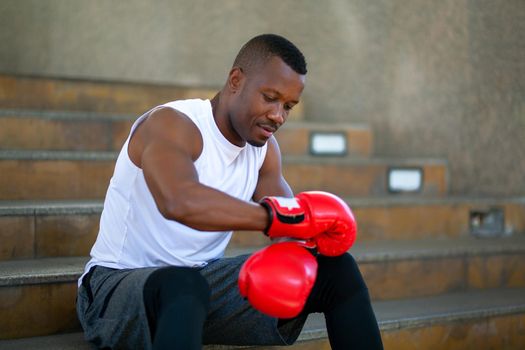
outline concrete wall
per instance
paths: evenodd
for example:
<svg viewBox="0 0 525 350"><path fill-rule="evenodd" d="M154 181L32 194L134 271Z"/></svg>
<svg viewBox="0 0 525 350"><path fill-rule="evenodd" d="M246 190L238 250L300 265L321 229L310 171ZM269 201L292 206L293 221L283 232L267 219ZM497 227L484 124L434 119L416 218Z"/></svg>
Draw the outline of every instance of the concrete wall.
<svg viewBox="0 0 525 350"><path fill-rule="evenodd" d="M227 0L223 1L191 0L125 0L1 0L0 8L0 72L44 76L169 83L192 86L221 87L238 48L250 37L263 32L275 32L287 36L303 50L308 59L309 71L304 98L307 118L320 121L344 120L370 123L374 129L376 154L392 156L421 156L444 157L450 161L452 194L477 195L525 195L525 46L522 41L525 30L525 2L521 0L443 0L437 1L415 0L392 1L388 0L287 0Z"/></svg>

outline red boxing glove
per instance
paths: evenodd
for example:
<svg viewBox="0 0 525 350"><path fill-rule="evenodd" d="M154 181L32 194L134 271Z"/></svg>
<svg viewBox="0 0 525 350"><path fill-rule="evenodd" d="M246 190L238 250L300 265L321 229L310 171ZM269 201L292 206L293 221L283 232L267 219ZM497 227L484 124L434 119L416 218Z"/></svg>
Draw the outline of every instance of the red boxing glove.
<svg viewBox="0 0 525 350"><path fill-rule="evenodd" d="M357 225L353 213L344 201L331 193L317 191L299 193L295 198L271 197L262 198L261 204L268 210L270 218L270 224L265 232L270 238L283 237L290 237L308 240L316 243L318 252L323 255L336 256L345 253L354 243L357 231Z"/></svg>
<svg viewBox="0 0 525 350"><path fill-rule="evenodd" d="M273 244L256 252L246 260L240 271L238 282L241 295L247 298L251 305L256 309L270 316L280 318L292 318L298 315L303 309L317 276L317 260L300 242L283 242Z"/></svg>
<svg viewBox="0 0 525 350"><path fill-rule="evenodd" d="M348 207L348 212L344 219L339 220L328 230L312 238L312 240L315 244L319 253L326 256L338 256L343 254L349 250L353 245L355 241L357 233L357 225L355 219L351 211Z"/></svg>

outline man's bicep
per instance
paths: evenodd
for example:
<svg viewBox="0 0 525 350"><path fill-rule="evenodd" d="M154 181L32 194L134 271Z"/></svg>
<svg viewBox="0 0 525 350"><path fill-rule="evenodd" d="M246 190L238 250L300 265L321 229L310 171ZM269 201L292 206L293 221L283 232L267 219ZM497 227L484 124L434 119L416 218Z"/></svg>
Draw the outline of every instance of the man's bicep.
<svg viewBox="0 0 525 350"><path fill-rule="evenodd" d="M292 190L285 179L282 173L281 157L279 148L276 140L273 138L268 141L268 147L266 157L262 166L259 172L259 177L256 189L254 193L253 200L258 201L265 196L277 196L292 197L293 193Z"/></svg>
<svg viewBox="0 0 525 350"><path fill-rule="evenodd" d="M180 202L179 197L184 196L184 189L198 183L198 176L193 161L195 147L192 147L199 135L192 135L195 131L192 124L188 124L186 120L167 116L155 116L156 120L149 120L150 123L141 156L141 165L147 185L160 211L164 212L174 202Z"/></svg>
<svg viewBox="0 0 525 350"><path fill-rule="evenodd" d="M198 182L198 177L193 162L189 153L173 144L167 143L160 141L156 141L146 147L143 154L142 161L142 167L148 186L153 185L161 188L163 193L170 189L174 189L178 186L187 182Z"/></svg>

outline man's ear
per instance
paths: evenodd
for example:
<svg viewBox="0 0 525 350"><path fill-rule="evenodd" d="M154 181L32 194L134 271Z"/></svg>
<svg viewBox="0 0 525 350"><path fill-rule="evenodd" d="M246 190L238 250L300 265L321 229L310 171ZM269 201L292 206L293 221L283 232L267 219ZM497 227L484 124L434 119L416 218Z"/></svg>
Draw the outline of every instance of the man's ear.
<svg viewBox="0 0 525 350"><path fill-rule="evenodd" d="M233 67L230 71L228 78L228 85L230 92L234 93L240 90L243 84L245 79L245 75L241 67Z"/></svg>

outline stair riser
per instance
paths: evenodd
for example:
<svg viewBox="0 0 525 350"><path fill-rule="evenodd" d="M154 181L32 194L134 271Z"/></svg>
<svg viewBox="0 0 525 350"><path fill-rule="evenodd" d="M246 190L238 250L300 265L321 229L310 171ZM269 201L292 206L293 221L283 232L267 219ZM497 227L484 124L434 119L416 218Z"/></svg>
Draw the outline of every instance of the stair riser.
<svg viewBox="0 0 525 350"><path fill-rule="evenodd" d="M358 225L360 234L359 239L371 240L390 239L415 239L436 237L451 238L469 235L471 230L470 225L470 212L477 210L486 210L488 206L473 203L451 204L436 204L428 205L422 204L391 206L377 206L353 207L350 199L349 204L353 209ZM525 232L525 205L517 203L501 203L490 206L501 208L504 214L506 230L513 234Z"/></svg>
<svg viewBox="0 0 525 350"><path fill-rule="evenodd" d="M429 323L425 326L396 328L388 327L381 331L382 338L385 349L415 350L424 349L436 350L447 349L457 350L470 349L482 350L503 349L525 349L525 314L519 314L511 315L471 318L467 320L455 320ZM331 350L327 337L315 340L307 341L300 341L291 346L269 347L254 347L253 350ZM55 348L72 349L91 349L88 343L80 340L81 335L74 335L69 343L63 341ZM24 342L15 340L2 344L7 349L19 349L23 348L15 342ZM222 346L209 345L202 348L206 350L225 350L230 348ZM37 347L29 345L30 349L37 349ZM46 344L45 349L51 348Z"/></svg>
<svg viewBox="0 0 525 350"><path fill-rule="evenodd" d="M360 263L360 269L369 288L372 299L377 300L387 300L400 298L436 295L443 293L477 288L481 289L503 287L518 287L525 286L525 254L503 254L489 255L485 254L474 256L464 257L434 258L369 262Z"/></svg>
<svg viewBox="0 0 525 350"><path fill-rule="evenodd" d="M115 160L3 160L0 163L0 198L7 200L48 199L99 199L104 197L109 181L114 169ZM283 167L283 172L289 183L296 192L307 190L321 190L336 193L340 196L351 196L382 195L387 194L386 183L387 166L374 164L299 164L284 162ZM446 193L446 167L438 165L426 165L425 170L425 183L422 195L441 195Z"/></svg>
<svg viewBox="0 0 525 350"><path fill-rule="evenodd" d="M110 151L120 149L132 125L132 121L118 120L53 120L37 118L0 118L0 149L37 150L72 150L95 151Z"/></svg>
<svg viewBox="0 0 525 350"><path fill-rule="evenodd" d="M69 331L79 329L79 323L77 318L75 309L76 291L76 284L72 283L66 283L62 284L55 284L33 285L21 287L0 287L0 313L3 315L0 318L0 339L8 339L51 334L64 331Z"/></svg>
<svg viewBox="0 0 525 350"><path fill-rule="evenodd" d="M0 75L0 105L7 108L66 110L124 113L141 113L148 110L157 105L177 99L193 97L209 98L214 95L214 90L198 89L187 89L176 87L142 84L108 83L71 80L28 78L5 76Z"/></svg>
<svg viewBox="0 0 525 350"><path fill-rule="evenodd" d="M470 212L478 210L487 210L488 205L479 204L469 202L457 204L424 204L373 206L368 205L362 206L352 204L352 198L347 201L352 210L358 224L358 241L393 240L432 238L450 238L465 237L471 235L470 222ZM501 208L504 214L505 222L508 232L498 232L499 235L510 234L525 234L525 204L515 203L495 203L489 207ZM232 243L239 247L261 246L268 241L259 234L250 232L239 232L233 236Z"/></svg>
<svg viewBox="0 0 525 350"><path fill-rule="evenodd" d="M310 154L310 143L311 131L316 129L301 128L295 127L287 128L286 123L275 135L278 142L282 154L287 156L300 155L305 155ZM372 154L373 144L371 129L358 129L348 128L345 133L347 141L347 156L354 156L367 157ZM343 130L337 130L337 132L341 132Z"/></svg>
<svg viewBox="0 0 525 350"><path fill-rule="evenodd" d="M369 288L372 299L377 300L434 295L446 292L464 290L471 288L525 287L525 255L513 254L515 255L497 255L486 258L476 257L390 261L360 263L361 270ZM0 310L7 315L0 323L0 339L40 335L69 330L77 325L74 307L76 285L76 281L68 283L4 287L0 287ZM32 327L22 327L28 324Z"/></svg>
<svg viewBox="0 0 525 350"><path fill-rule="evenodd" d="M461 321L433 324L426 327L402 329L382 332L382 336L385 348L391 350L440 350L444 349L453 350L473 349L480 350L505 349L525 349L525 313L516 315L496 316L465 321Z"/></svg>
<svg viewBox="0 0 525 350"><path fill-rule="evenodd" d="M41 214L0 216L0 242L0 260L23 259L38 257L81 256L87 255L96 238L99 226L100 212L85 214L51 215ZM467 203L460 205L446 205L383 207L352 207L358 223L358 242L384 239L393 240L420 238L446 238L463 237L469 235L469 211L482 206ZM507 203L502 205L507 225L513 227L514 233L521 234L525 232L525 206L517 203ZM248 248L269 244L268 238L259 232L240 231L233 234L230 244L230 248Z"/></svg>
<svg viewBox="0 0 525 350"><path fill-rule="evenodd" d="M100 214L89 214L87 215L68 215L8 216L0 217L0 224L2 228L0 232L0 239L3 243L0 247L0 260L8 260L47 257L74 256L84 256L88 255L98 233Z"/></svg>
<svg viewBox="0 0 525 350"><path fill-rule="evenodd" d="M313 166L308 164L294 163L285 163L283 167L283 174L296 193L309 190L318 190L332 192L342 196L381 196L390 194L387 187L387 177L389 165L384 164L355 164L346 166L339 164L321 164L317 166ZM447 171L446 166L439 164L434 165L423 165L423 187L419 195L422 196L441 196L447 193L448 188L447 179Z"/></svg>
<svg viewBox="0 0 525 350"><path fill-rule="evenodd" d="M5 200L66 199L98 199L103 198L114 168L114 161L79 161L57 160L46 161L34 160L1 160L0 165L0 172L2 176L0 180L0 197Z"/></svg>
<svg viewBox="0 0 525 350"><path fill-rule="evenodd" d="M0 261L5 260L22 259L33 258L35 255L35 231L34 216L0 216L0 240L2 243L0 246Z"/></svg>
<svg viewBox="0 0 525 350"><path fill-rule="evenodd" d="M197 98L210 99L219 91L215 89L199 89L160 85L132 83L120 83L57 79L15 77L7 75L0 75L0 105L4 108L60 110L87 111L117 113L130 113L134 115L138 115L158 105L180 99ZM295 120L302 119L304 114L302 104L295 106L289 118Z"/></svg>
<svg viewBox="0 0 525 350"><path fill-rule="evenodd" d="M381 332L384 348L390 350L440 350L444 349L451 350L458 350L471 349L482 350L505 349L525 349L525 314L480 318L458 322L447 322L429 325L425 327L390 330ZM266 347L257 347L256 350L331 350L328 339L314 341L297 343L292 346Z"/></svg>
<svg viewBox="0 0 525 350"><path fill-rule="evenodd" d="M0 149L39 150L73 150L96 151L119 151L129 132L134 120L118 120L95 118L88 120L42 118L23 116L6 116L0 118ZM311 128L305 127L295 127L289 128L283 127L276 134L282 153L286 155L308 155L310 151L310 136ZM346 132L348 150L347 155L366 157L371 154L372 146L372 139L370 130L361 128L348 128Z"/></svg>

